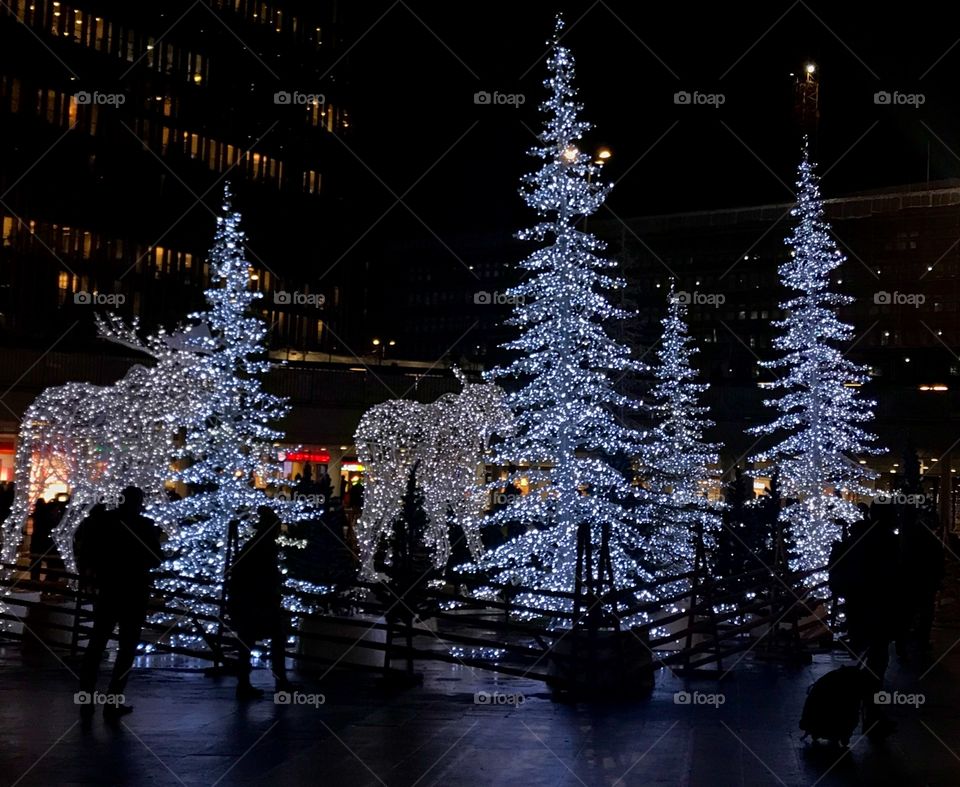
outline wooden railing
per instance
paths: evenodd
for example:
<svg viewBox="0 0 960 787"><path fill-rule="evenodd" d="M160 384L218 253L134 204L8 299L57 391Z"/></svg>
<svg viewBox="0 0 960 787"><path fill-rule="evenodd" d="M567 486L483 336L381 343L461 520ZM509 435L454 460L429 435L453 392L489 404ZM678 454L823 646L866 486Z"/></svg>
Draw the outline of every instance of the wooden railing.
<svg viewBox="0 0 960 787"><path fill-rule="evenodd" d="M516 603L517 588L481 582L500 597L481 601L472 594L481 581L472 576L459 576L442 588L425 588L398 600L378 584L358 582L349 592L312 593L290 588L285 592L292 605L314 611L289 613L297 647L287 654L303 669L353 668L380 671L407 660L436 660L533 678L560 689L582 659L595 658L596 626L587 612L574 618L573 593L537 591L552 602L544 606ZM803 658L817 647L828 647L836 630L837 610L825 584L804 585L814 573L786 575L762 567L733 577L711 578L688 573L623 589L597 600L609 613L600 628L610 629L610 619L635 622L618 626L628 659L650 672L662 666L680 673L721 677L736 667L747 650L766 657ZM24 565L0 564L0 636L76 653L85 647L92 623L92 592L78 587L78 577L63 570L44 569L45 581L35 583ZM218 669L231 669L240 645L222 612L221 599L212 586L209 593L180 593L153 589L143 639L155 653L173 653L208 661ZM668 596L658 592L665 587L677 588ZM594 631L594 641L581 633Z"/></svg>

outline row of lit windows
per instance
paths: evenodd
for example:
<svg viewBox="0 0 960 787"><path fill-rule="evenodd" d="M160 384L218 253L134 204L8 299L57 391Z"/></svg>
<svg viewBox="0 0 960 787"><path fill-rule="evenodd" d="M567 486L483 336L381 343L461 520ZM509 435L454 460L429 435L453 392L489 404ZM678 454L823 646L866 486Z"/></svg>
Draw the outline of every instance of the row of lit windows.
<svg viewBox="0 0 960 787"><path fill-rule="evenodd" d="M171 148L181 149L184 155L203 162L213 171L223 172L234 166L252 180L269 180L275 182L279 189L284 184L284 164L282 160L201 135L163 125L160 130L161 153L165 156ZM321 191L321 175L312 169L303 173L302 191L315 195ZM151 125L149 120L137 121L137 130L143 140L151 144Z"/></svg>
<svg viewBox="0 0 960 787"><path fill-rule="evenodd" d="M48 123L65 127L74 126L93 135L97 133L97 123L100 105L96 101L83 99L90 94L80 91L68 94L54 89L38 88L24 90L20 80L15 77L0 75L0 100L0 106L4 106L12 112L19 112L25 100L31 104L36 115L45 119ZM164 117L175 116L179 101L176 97L166 96L156 96L148 99L149 108L160 112Z"/></svg>
<svg viewBox="0 0 960 787"><path fill-rule="evenodd" d="M131 260L133 269L140 274L152 269L154 278L159 278L163 275L188 274L194 269L194 254L187 252L174 250L158 246L152 247L125 243L122 239L108 238L101 233L60 224L20 219L14 216L4 215L0 217L2 247L27 252L44 250L57 256L83 260L116 261ZM202 270L204 284L208 280L209 272L208 264L204 264Z"/></svg>
<svg viewBox="0 0 960 787"><path fill-rule="evenodd" d="M211 170L221 172L234 166L253 180L273 180L280 187L283 181L283 162L273 157L189 132L165 126L161 126L161 151L166 155L171 146L180 148L185 156L205 162ZM0 76L0 108L5 104L13 112L18 112L24 107L31 94L30 105L34 112L51 124L75 128L96 135L100 108L94 104L79 104L75 95L48 89L37 89L24 95L19 79ZM303 172L302 189L305 193L316 194L321 191L321 174L314 169ZM143 119L135 123L143 141L150 143L151 120Z"/></svg>
<svg viewBox="0 0 960 787"><path fill-rule="evenodd" d="M307 123L312 126L324 129L331 133L349 128L350 124L349 113L344 109L331 103L323 103L316 101L307 105Z"/></svg>
<svg viewBox="0 0 960 787"><path fill-rule="evenodd" d="M209 61L199 53L188 51L166 41L142 34L88 13L67 6L56 0L13 0L11 4L0 3L0 8L34 28L44 30L53 35L109 55L115 55L132 63L138 61L159 72L171 75L179 75L196 84L205 83L209 73Z"/></svg>
<svg viewBox="0 0 960 787"><path fill-rule="evenodd" d="M51 223L24 221L4 214L0 219L3 248L25 251L46 251L62 257L72 257L88 260L94 258L124 260L124 250L134 253L136 262L131 268L138 273L146 273L155 279L174 278L181 281L189 279L194 268L195 254L158 246L146 247L135 244L126 244L120 239L106 239L99 233ZM274 308L261 312L271 329L274 341L292 342L296 346L322 340L323 322L319 317L286 313ZM58 297L60 306L71 301L74 293L95 291L91 273L60 271L58 275ZM269 294L274 283L270 272L250 267L251 289ZM134 290L130 306L134 314L140 314L140 294ZM209 265L202 264L203 286L209 284ZM114 282L113 290L120 291L119 282Z"/></svg>
<svg viewBox="0 0 960 787"><path fill-rule="evenodd" d="M60 306L73 302L73 294L80 292L90 293L97 292L104 294L108 292L123 292L119 281L114 281L111 288L107 290L99 289L88 274L77 274L61 271L58 276L58 302ZM130 307L134 315L140 316L141 299L139 292L133 292Z"/></svg>
<svg viewBox="0 0 960 787"><path fill-rule="evenodd" d="M282 343L295 347L312 346L314 342L318 345L322 343L324 324L322 319L305 315L274 310L262 312L265 320L270 327L271 341L275 346Z"/></svg>
<svg viewBox="0 0 960 787"><path fill-rule="evenodd" d="M282 10L259 0L215 0L214 4L217 8L234 11L249 21L267 26L280 33L285 31L297 37L303 37L314 42L319 47L322 43L322 27L305 25L297 16L290 14L284 14Z"/></svg>
<svg viewBox="0 0 960 787"><path fill-rule="evenodd" d="M126 253L134 255L136 263L132 268L138 273L150 273L155 280L171 276L187 280L194 269L196 254L159 246L145 247L141 245L125 243L122 239L108 239L101 233L53 223L22 220L10 215L1 215L0 220L0 240L2 247L24 251L36 251L38 247L59 256L86 260L123 261ZM271 272L250 267L251 289L268 294L273 291L274 282ZM203 285L209 281L209 265L202 264Z"/></svg>

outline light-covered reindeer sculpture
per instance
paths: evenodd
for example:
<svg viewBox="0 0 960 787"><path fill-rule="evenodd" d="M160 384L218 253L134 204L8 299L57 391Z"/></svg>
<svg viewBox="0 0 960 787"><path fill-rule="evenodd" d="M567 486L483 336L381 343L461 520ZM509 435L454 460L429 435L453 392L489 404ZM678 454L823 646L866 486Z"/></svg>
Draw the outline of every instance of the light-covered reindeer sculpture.
<svg viewBox="0 0 960 787"><path fill-rule="evenodd" d="M134 484L144 490L147 505L166 502L165 485L172 475L172 462L176 459L178 435L198 418L203 418L202 405L209 397L202 395L204 380L200 359L211 351L210 334L203 323L173 335L160 332L143 340L138 336L136 323L128 327L115 316L98 320L100 337L150 356L156 362L152 366L133 365L116 384L101 386L80 381L45 389L27 409L21 425L15 462L15 500L2 528L2 562L14 563L23 537L24 526L36 500L48 482L57 481L70 490L63 516L52 532L54 544L69 571L77 570L72 544L76 529L95 504L102 503L113 509L121 500L121 489Z"/></svg>
<svg viewBox="0 0 960 787"><path fill-rule="evenodd" d="M411 469L417 462L417 483L422 488L427 525L424 537L436 568L443 568L451 557L450 524L457 524L462 528L470 554L477 559L483 552L480 528L489 493L478 474L492 435L505 436L513 432L513 417L500 387L490 383L470 383L459 370L454 370L463 387L460 393L447 393L428 405L405 399L391 400L375 406L364 414L355 435L359 461L365 466L366 476L363 510L357 524L357 534L364 577L375 576L374 557L390 535L393 523L401 509L401 501Z"/></svg>

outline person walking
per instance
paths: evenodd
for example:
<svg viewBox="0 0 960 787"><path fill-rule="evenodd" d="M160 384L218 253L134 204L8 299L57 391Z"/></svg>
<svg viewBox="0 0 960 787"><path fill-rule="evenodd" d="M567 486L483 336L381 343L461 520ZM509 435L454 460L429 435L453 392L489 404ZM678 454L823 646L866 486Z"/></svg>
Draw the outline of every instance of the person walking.
<svg viewBox="0 0 960 787"><path fill-rule="evenodd" d="M100 662L114 628L118 627L118 650L104 705L104 718L112 722L133 711L133 707L126 704L123 694L135 658L146 613L151 581L150 571L160 565L162 556L157 528L152 520L143 515L143 491L136 487L128 487L122 491L122 501L117 508L109 511L99 510L77 529L84 531L80 544L85 577L89 577L96 594L93 605L94 625L81 666L80 681L81 695L88 700L81 705L81 715L92 716L95 709L94 697Z"/></svg>
<svg viewBox="0 0 960 787"><path fill-rule="evenodd" d="M281 601L282 576L279 564L279 551L277 539L280 534L280 519L270 506L261 506L258 510L258 519L255 533L239 552L230 569L228 581L227 612L239 642L240 658L236 695L241 701L263 697L263 691L253 686L250 680L252 649L257 641L269 638L271 642L271 665L277 692L290 691L291 685L287 677L285 663L286 629Z"/></svg>

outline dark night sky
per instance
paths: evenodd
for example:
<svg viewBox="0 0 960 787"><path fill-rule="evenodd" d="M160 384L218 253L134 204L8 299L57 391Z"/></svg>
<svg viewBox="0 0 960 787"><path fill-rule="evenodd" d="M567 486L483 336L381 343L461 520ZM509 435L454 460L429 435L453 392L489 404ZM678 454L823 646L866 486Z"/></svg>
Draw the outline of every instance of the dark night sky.
<svg viewBox="0 0 960 787"><path fill-rule="evenodd" d="M398 263L383 248L394 241L429 239L433 231L447 242L462 233L489 233L506 238L534 218L517 196L518 179L534 162L523 154L539 127L545 45L556 9L562 8L572 28L565 40L577 56L580 97L595 128L586 146L609 145L615 154L605 174L618 182L608 203L618 217L790 200L801 135L792 115L792 72L813 59L821 73L821 124L815 152L827 174L822 185L825 195L926 180L928 148L931 180L960 176L960 134L955 123L960 48L949 5L930 3L890 6L871 3L750 3L526 2L444 3L409 0L407 5L375 2L345 4L344 47L363 34L337 72L352 100L355 129L348 143L363 164L344 152L355 196L341 241L348 246L395 201L367 166L399 195L422 177L405 200L410 210L398 205L350 252L350 262L370 261L383 272ZM873 94L880 90L924 93L925 103L921 108L876 106ZM679 90L724 93L722 108L676 106L672 95ZM527 100L523 107L475 105L472 97L477 90L525 93Z"/></svg>
<svg viewBox="0 0 960 787"><path fill-rule="evenodd" d="M865 3L652 4L631 2L412 3L397 5L351 50L342 75L349 79L357 132L350 143L359 156L399 194L407 188L475 123L472 129L411 192L408 202L431 226L469 229L524 217L516 194L517 179L531 164L521 153L539 126L537 104L543 96L544 46L555 8L563 6L572 29L566 39L578 57L578 81L586 118L597 125L589 142L609 145L616 154L607 172L616 181L665 132L670 131L620 182L609 203L621 215L784 200L790 196L777 177L791 183L799 139L791 117L791 81L788 74L809 58L820 65L822 118L818 154L825 169L853 146L823 186L827 194L925 179L928 141L933 179L960 175L960 159L935 138L960 151L960 137L954 123L960 46L948 53L922 80L921 75L958 40L948 6L924 3L887 7ZM358 162L350 165L369 214L388 206L394 199ZM347 5L353 23L344 33L347 46L392 4L371 1L358 11ZM721 108L674 106L673 93L682 89L724 93L727 102ZM521 108L474 105L476 90L523 92L529 99ZM875 91L923 92L927 101L920 109L874 105Z"/></svg>

